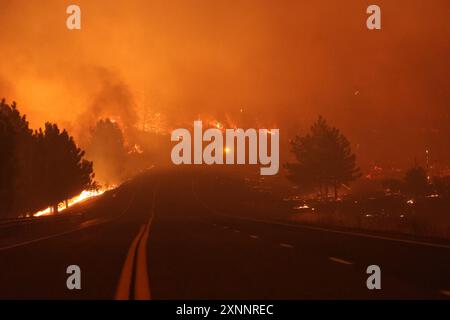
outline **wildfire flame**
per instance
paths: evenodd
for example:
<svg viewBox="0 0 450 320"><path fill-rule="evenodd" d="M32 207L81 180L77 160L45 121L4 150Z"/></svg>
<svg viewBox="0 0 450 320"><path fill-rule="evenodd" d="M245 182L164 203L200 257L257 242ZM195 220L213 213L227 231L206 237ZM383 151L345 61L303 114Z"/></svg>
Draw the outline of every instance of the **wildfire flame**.
<svg viewBox="0 0 450 320"><path fill-rule="evenodd" d="M138 154L142 154L144 152L141 146L137 144L134 144L134 145L128 153L129 154L134 154L132 153Z"/></svg>
<svg viewBox="0 0 450 320"><path fill-rule="evenodd" d="M97 191L95 190L86 190L82 191L79 195L72 198L68 200L67 205L63 202L59 204L58 205L58 210L59 212L63 211L72 206L76 204L101 195L105 192L109 190L110 189L101 189ZM50 207L46 209L33 214L34 217L38 217L50 215L52 214L52 208Z"/></svg>

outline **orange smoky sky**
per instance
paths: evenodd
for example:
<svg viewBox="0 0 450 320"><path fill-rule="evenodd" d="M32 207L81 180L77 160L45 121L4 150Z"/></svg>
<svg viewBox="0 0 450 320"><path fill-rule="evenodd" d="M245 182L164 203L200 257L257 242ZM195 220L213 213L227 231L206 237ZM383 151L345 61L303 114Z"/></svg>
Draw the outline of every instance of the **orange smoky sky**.
<svg viewBox="0 0 450 320"><path fill-rule="evenodd" d="M46 121L56 121L76 134L81 122L105 116L117 117L130 126L139 126L144 113L149 111L163 114L170 127L191 123L202 114L217 119L237 118L241 112L246 113L249 126L280 127L282 139L286 141L296 133L303 133L320 113L349 137L362 162L411 164L414 158L422 159L428 147L436 161L449 163L450 40L450 5L448 0L344 1L317 1L197 0L188 1L116 0L0 0L0 38L2 45L0 64L0 95L17 102L33 127L41 126ZM382 31L369 31L366 27L366 9L373 1L382 8ZM66 27L66 7L71 4L80 5L82 14L82 30L69 31Z"/></svg>

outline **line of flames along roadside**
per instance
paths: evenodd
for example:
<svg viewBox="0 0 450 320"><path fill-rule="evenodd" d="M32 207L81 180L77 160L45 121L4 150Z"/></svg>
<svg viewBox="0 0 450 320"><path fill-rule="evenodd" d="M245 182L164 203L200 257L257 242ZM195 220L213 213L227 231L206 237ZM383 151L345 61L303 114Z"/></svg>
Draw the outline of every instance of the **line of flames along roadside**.
<svg viewBox="0 0 450 320"><path fill-rule="evenodd" d="M88 200L97 197L101 195L112 188L107 188L109 189L90 190L86 190L82 191L79 195L72 198L67 201L67 205L65 202L58 203L58 212L61 212L74 205ZM35 213L31 216L38 217L46 216L54 214L53 213L52 208L50 207L48 208L43 210Z"/></svg>

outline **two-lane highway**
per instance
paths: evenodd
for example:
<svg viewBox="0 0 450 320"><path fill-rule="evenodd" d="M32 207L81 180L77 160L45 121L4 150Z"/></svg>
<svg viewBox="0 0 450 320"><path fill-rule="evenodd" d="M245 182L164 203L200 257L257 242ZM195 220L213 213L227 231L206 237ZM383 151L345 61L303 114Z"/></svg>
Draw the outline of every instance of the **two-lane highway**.
<svg viewBox="0 0 450 320"><path fill-rule="evenodd" d="M154 185L153 180L140 178L123 186L112 196L99 200L100 204L94 208L94 212L86 212L87 216L106 217L101 223L83 225L63 232L53 233L49 230L49 236L41 238L11 247L0 248L0 298L5 299L111 299L115 298L119 281L130 245L143 224L148 223L152 212L152 194ZM69 275L65 272L70 265L78 265L81 269L81 290L67 290L66 281Z"/></svg>
<svg viewBox="0 0 450 320"><path fill-rule="evenodd" d="M172 170L146 174L128 183L116 191L116 195L97 201L102 202L95 211L96 217L109 217L100 223L9 248L0 249L0 298L119 299L303 299L366 298L370 299L399 298L449 298L450 286L450 247L446 245L345 232L233 216L232 212L222 212L210 202L208 196L195 190L196 173ZM382 290L368 290L366 286L368 265L378 265L381 269ZM82 290L68 290L66 268L70 265L77 265L81 268Z"/></svg>

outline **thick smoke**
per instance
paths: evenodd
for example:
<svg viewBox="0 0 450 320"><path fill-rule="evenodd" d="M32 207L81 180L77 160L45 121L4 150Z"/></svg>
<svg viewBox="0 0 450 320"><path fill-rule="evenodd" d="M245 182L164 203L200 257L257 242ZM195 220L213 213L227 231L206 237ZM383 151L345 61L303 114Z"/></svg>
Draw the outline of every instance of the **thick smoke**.
<svg viewBox="0 0 450 320"><path fill-rule="evenodd" d="M108 118L116 122L125 135L125 139L132 140L134 129L138 121L138 116L136 110L136 103L132 93L129 88L119 76L111 71L104 68L96 68L98 83L98 90L94 95L86 110L78 116L75 128L81 144L86 145L89 143L90 133L99 120ZM133 141L125 141L130 143Z"/></svg>
<svg viewBox="0 0 450 320"><path fill-rule="evenodd" d="M320 113L345 133L353 144L362 167L372 161L403 166L410 166L416 157L423 160L424 150L429 148L435 161L446 161L450 155L445 136L449 135L448 81L450 77L448 0L425 1L419 0L377 1L382 9L382 30L371 32L365 26L367 1L351 0L345 2L322 0L312 2L300 1L216 1L198 0L194 6L190 1L98 0L76 0L82 11L82 31L68 31L65 26L66 8L72 1L50 0L2 0L0 14L0 38L2 45L0 64L0 89L9 101L16 100L34 128L48 121L58 122L76 135L83 134L97 117L110 116L122 122L124 129L142 122L143 108L163 114L170 128L192 123L200 114L223 121L228 118L246 117L248 126L259 127L279 126L285 142L297 132L303 132Z"/></svg>

